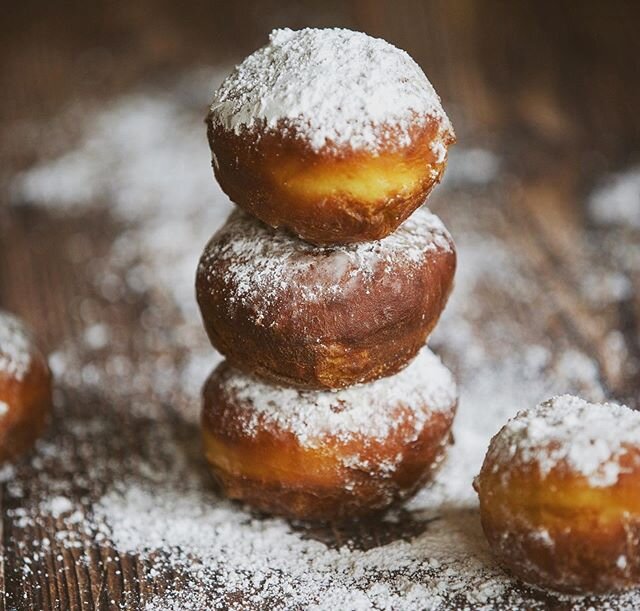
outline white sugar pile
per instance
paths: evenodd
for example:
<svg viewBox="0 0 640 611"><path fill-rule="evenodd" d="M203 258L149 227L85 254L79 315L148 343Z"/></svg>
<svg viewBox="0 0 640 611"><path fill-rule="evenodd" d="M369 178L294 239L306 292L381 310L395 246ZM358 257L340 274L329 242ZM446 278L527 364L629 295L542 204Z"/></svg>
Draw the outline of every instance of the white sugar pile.
<svg viewBox="0 0 640 611"><path fill-rule="evenodd" d="M21 322L15 317L7 313L0 310L0 374L5 374L18 380L22 379L29 369L31 362L31 346L28 334ZM3 413L2 406L0 402L0 417Z"/></svg>
<svg viewBox="0 0 640 611"><path fill-rule="evenodd" d="M268 44L245 59L217 90L211 105L210 120L214 124L239 133L258 124L275 129L284 122L307 140L315 150L330 144L358 149L376 150L381 145L380 128L391 127L398 131L395 137L408 138L410 128L427 117L435 117L443 122L443 132L451 132L451 126L435 91L423 72L408 54L383 40L345 29L305 29L297 31L283 29L272 31Z"/></svg>
<svg viewBox="0 0 640 611"><path fill-rule="evenodd" d="M544 402L531 409L521 411L503 427L491 445L491 460L506 464L519 463L537 465L544 476L562 463L587 478L591 485L598 487L611 486L617 482L621 471L620 459L630 448L640 445L640 413L621 405L605 403L590 403L571 395L561 395Z"/></svg>
<svg viewBox="0 0 640 611"><path fill-rule="evenodd" d="M640 229L640 168L635 167L611 176L591 194L589 201L589 211L594 220L598 223L630 227L631 228Z"/></svg>
<svg viewBox="0 0 640 611"><path fill-rule="evenodd" d="M458 245L459 265L455 291L432 342L459 377L461 398L453 433L456 441L433 487L421 491L405 510L373 528L383 541L367 550L353 543L330 547L312 532L278 519L260 519L218 497L211 488L195 443L199 388L219 357L209 348L194 307L193 278L200 251L230 209L213 180L201 114L215 79L200 71L201 85L186 99L180 86L173 92L147 91L121 98L84 118L85 134L76 147L62 157L29 169L13 182L14 200L48 207L52 214L86 214L86 209L107 204L121 228L110 255L93 276L121 280L127 297L145 287L150 289L139 329L110 328L102 320L91 320L80 342L63 346L51 361L62 391L60 407L64 426L54 443L41 443L28 479L34 510L30 509L20 477L7 484L13 520L26 528L49 515L68 525L55 538L60 546L83 546L76 529L98 541L111 541L119 553L140 556L149 576L171 581L168 589L145 602L147 611L286 608L355 609L543 609L540 595L513 589L513 582L493 563L481 532L471 482L479 469L490 438L517 410L535 404L554 393L581 391L593 400L602 397L598 368L590 358L569 346L546 344L544 322L557 314L517 249L494 234L503 222L498 196L482 197L482 186L494 177L499 164L484 161L448 170L457 174L456 186L478 185L472 201L448 192L446 215ZM90 507L70 508L69 481L80 490L104 490ZM595 602L599 609L638 609L638 597L631 594ZM479 307L487 290L503 310L488 313ZM132 439L131 418L146 435ZM569 601L567 607L588 609L589 602ZM25 567L38 564L33 556L24 557ZM79 408L90 401L92 414ZM185 354L173 360L177 345ZM558 352L565 366L555 368Z"/></svg>

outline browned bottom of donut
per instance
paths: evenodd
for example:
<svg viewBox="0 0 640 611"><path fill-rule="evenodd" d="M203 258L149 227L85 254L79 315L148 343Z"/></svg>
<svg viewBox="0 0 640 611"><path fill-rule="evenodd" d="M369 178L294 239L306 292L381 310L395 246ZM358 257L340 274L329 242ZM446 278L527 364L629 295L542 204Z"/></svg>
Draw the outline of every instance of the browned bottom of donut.
<svg viewBox="0 0 640 611"><path fill-rule="evenodd" d="M424 345L436 324L448 298L448 292L429 304L432 308L421 317L417 311L414 316L405 318L395 325L383 329L374 337L349 337L329 344L313 343L303 336L281 336L275 328L266 326L261 328L237 320L237 327L225 326L226 322L208 313L207 304L202 307L204 322L211 344L235 366L248 373L253 373L274 383L308 389L339 389L393 375L402 370ZM356 312L360 309L354 302L353 307Z"/></svg>
<svg viewBox="0 0 640 611"><path fill-rule="evenodd" d="M393 505L408 498L431 479L445 454L449 436L441 440L435 440L442 432L442 427L435 427L408 448L388 447L373 457L373 464L391 456L392 451L403 454L402 460L393 473L383 474L360 468L347 468L342 464L339 453L332 455L332 448L328 447L319 452L301 449L293 438L276 443L261 434L249 443L232 445L223 441L205 425L204 440L206 456L216 480L227 497L242 501L263 512L295 519L318 521L343 521L381 512Z"/></svg>

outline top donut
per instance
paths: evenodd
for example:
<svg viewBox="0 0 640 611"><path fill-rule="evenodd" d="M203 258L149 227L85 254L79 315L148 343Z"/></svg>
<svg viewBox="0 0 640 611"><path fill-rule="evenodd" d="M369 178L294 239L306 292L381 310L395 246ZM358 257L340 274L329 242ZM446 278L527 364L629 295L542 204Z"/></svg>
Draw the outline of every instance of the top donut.
<svg viewBox="0 0 640 611"><path fill-rule="evenodd" d="M319 244L345 243L381 239L390 233L420 205L444 172L448 146L456 140L439 98L424 73L407 53L380 39L344 29L285 29L272 32L268 44L245 59L215 93L208 117L208 131L216 177L227 194L236 203L273 227L285 226L304 239Z"/></svg>

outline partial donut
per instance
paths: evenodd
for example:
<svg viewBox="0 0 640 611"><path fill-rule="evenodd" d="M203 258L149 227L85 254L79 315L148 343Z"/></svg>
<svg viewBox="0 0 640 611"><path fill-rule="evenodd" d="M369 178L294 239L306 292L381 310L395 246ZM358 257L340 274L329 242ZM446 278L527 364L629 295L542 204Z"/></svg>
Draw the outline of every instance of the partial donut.
<svg viewBox="0 0 640 611"><path fill-rule="evenodd" d="M521 412L508 422L492 440L475 486L479 496L482 525L492 550L505 567L522 580L534 585L568 593L602 593L640 585L640 413L620 405L588 403L575 397L567 395L554 398L530 410Z"/></svg>
<svg viewBox="0 0 640 611"><path fill-rule="evenodd" d="M30 448L43 431L52 403L51 377L46 360L34 343L22 323L12 315L0 311L0 464L16 458L25 451Z"/></svg>
<svg viewBox="0 0 640 611"><path fill-rule="evenodd" d="M424 200L443 175L449 145L455 141L454 131L429 80L409 55L385 41L344 29L273 30L268 44L245 59L215 92L208 117L208 133L216 179L232 201L273 227L285 227L303 239L318 244L349 243L383 238L395 230Z"/></svg>
<svg viewBox="0 0 640 611"><path fill-rule="evenodd" d="M312 389L336 389L394 374L407 364L422 347L444 308L452 287L456 261L455 251L451 237L438 217L422 207L394 233L381 241L336 247L316 247L268 227L244 212L236 211L205 248L196 275L197 296L206 329L213 345L236 367L278 383Z"/></svg>
<svg viewBox="0 0 640 611"><path fill-rule="evenodd" d="M407 498L429 479L445 454L457 402L456 386L450 372L430 350L424 348L412 364L395 376L336 392L301 391L272 385L242 373L225 362L215 370L205 385L202 421L206 456L216 479L228 497L241 500L268 513L309 520L343 520L383 510L393 503Z"/></svg>

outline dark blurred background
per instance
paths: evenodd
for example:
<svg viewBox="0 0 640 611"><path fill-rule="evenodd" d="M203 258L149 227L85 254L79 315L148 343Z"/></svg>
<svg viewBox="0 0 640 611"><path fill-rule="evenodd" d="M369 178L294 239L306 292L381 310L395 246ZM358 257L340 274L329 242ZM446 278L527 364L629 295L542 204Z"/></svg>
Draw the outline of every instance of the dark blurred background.
<svg viewBox="0 0 640 611"><path fill-rule="evenodd" d="M402 2L366 0L309 2L291 1L175 1L49 2L29 0L6 5L0 25L0 113L3 122L45 117L76 98L109 96L143 80L159 79L190 66L234 63L262 44L273 27L340 26L358 29L386 39L408 51L426 71L463 134L499 139L507 137L532 155L527 163L534 172L537 153L571 155L579 151L597 154L586 163L615 167L628 163L638 154L640 93L640 4L636 2L569 1L527 2L456 0Z"/></svg>

